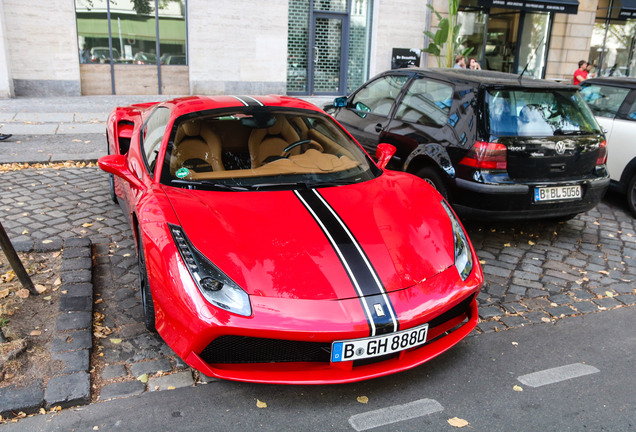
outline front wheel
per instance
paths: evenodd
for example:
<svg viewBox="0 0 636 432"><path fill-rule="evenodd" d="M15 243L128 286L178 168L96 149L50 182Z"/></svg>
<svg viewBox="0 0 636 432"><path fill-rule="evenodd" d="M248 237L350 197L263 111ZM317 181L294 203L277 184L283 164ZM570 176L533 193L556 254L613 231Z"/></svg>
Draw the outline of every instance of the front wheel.
<svg viewBox="0 0 636 432"><path fill-rule="evenodd" d="M633 216L636 217L636 175L634 175L629 182L627 190L627 201L628 207Z"/></svg>
<svg viewBox="0 0 636 432"><path fill-rule="evenodd" d="M442 195L444 199L448 200L448 195L446 186L443 180L439 174L434 168L430 167L425 167L418 170L415 175L421 178L438 191Z"/></svg>
<svg viewBox="0 0 636 432"><path fill-rule="evenodd" d="M148 279L145 261L145 255L144 253L140 228L138 228L138 258L139 286L144 315L144 323L147 329L152 332L156 332L155 321L155 314L154 305Z"/></svg>

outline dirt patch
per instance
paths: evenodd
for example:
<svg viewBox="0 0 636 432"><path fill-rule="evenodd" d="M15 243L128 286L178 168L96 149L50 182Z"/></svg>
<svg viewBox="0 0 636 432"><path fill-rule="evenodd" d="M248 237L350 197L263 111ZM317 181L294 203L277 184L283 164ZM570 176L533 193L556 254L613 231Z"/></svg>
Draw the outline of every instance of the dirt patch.
<svg viewBox="0 0 636 432"><path fill-rule="evenodd" d="M62 362L52 362L50 352L50 346L58 312L58 306L61 287L60 272L62 259L61 252L33 253L18 253L19 257L40 294L36 296L29 293L20 283L4 254L0 251L0 326L8 342L0 345L0 387L14 386L21 387L32 382L36 379L42 379L46 382L48 378L61 371L63 367Z"/></svg>

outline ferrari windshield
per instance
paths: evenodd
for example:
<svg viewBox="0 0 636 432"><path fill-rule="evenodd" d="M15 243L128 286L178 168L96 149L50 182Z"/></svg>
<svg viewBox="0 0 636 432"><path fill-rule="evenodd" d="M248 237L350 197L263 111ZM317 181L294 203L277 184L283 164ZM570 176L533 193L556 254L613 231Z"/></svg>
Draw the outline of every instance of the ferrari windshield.
<svg viewBox="0 0 636 432"><path fill-rule="evenodd" d="M357 144L328 116L313 111L268 107L249 107L184 116L177 120L172 129L170 142L166 151L162 172L162 183L178 187L219 190L255 190L326 186L365 181L375 177L379 171Z"/></svg>

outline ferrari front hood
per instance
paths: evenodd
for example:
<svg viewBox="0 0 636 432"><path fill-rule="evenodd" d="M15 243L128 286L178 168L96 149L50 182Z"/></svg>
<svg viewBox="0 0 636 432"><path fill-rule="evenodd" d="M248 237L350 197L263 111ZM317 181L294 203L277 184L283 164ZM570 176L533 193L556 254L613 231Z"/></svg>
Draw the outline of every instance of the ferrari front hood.
<svg viewBox="0 0 636 432"><path fill-rule="evenodd" d="M379 285L387 292L403 289L420 283L454 264L453 236L450 221L440 203L442 197L420 180L410 176L385 172L379 179L352 185L315 189L280 191L228 192L200 191L166 187L165 191L185 233L193 245L221 270L252 296L330 300L370 295L375 291L367 289L369 285Z"/></svg>

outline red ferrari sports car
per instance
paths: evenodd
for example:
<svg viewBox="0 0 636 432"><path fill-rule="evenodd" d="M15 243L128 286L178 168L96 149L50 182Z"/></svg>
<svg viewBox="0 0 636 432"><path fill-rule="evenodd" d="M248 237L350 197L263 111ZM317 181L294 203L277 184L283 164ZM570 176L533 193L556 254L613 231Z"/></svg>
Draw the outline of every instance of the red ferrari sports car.
<svg viewBox="0 0 636 432"><path fill-rule="evenodd" d="M134 233L138 251L140 291L148 329L155 330L186 363L208 376L241 381L295 384L347 383L386 375L418 366L454 346L476 326L478 318L476 297L484 281L477 257L458 219L443 198L419 177L384 169L395 150L391 145L379 145L376 164L333 118L309 103L289 97L187 97L160 103L149 103L114 109L108 118L108 155L99 160L100 167L111 174L111 196L122 205Z"/></svg>

